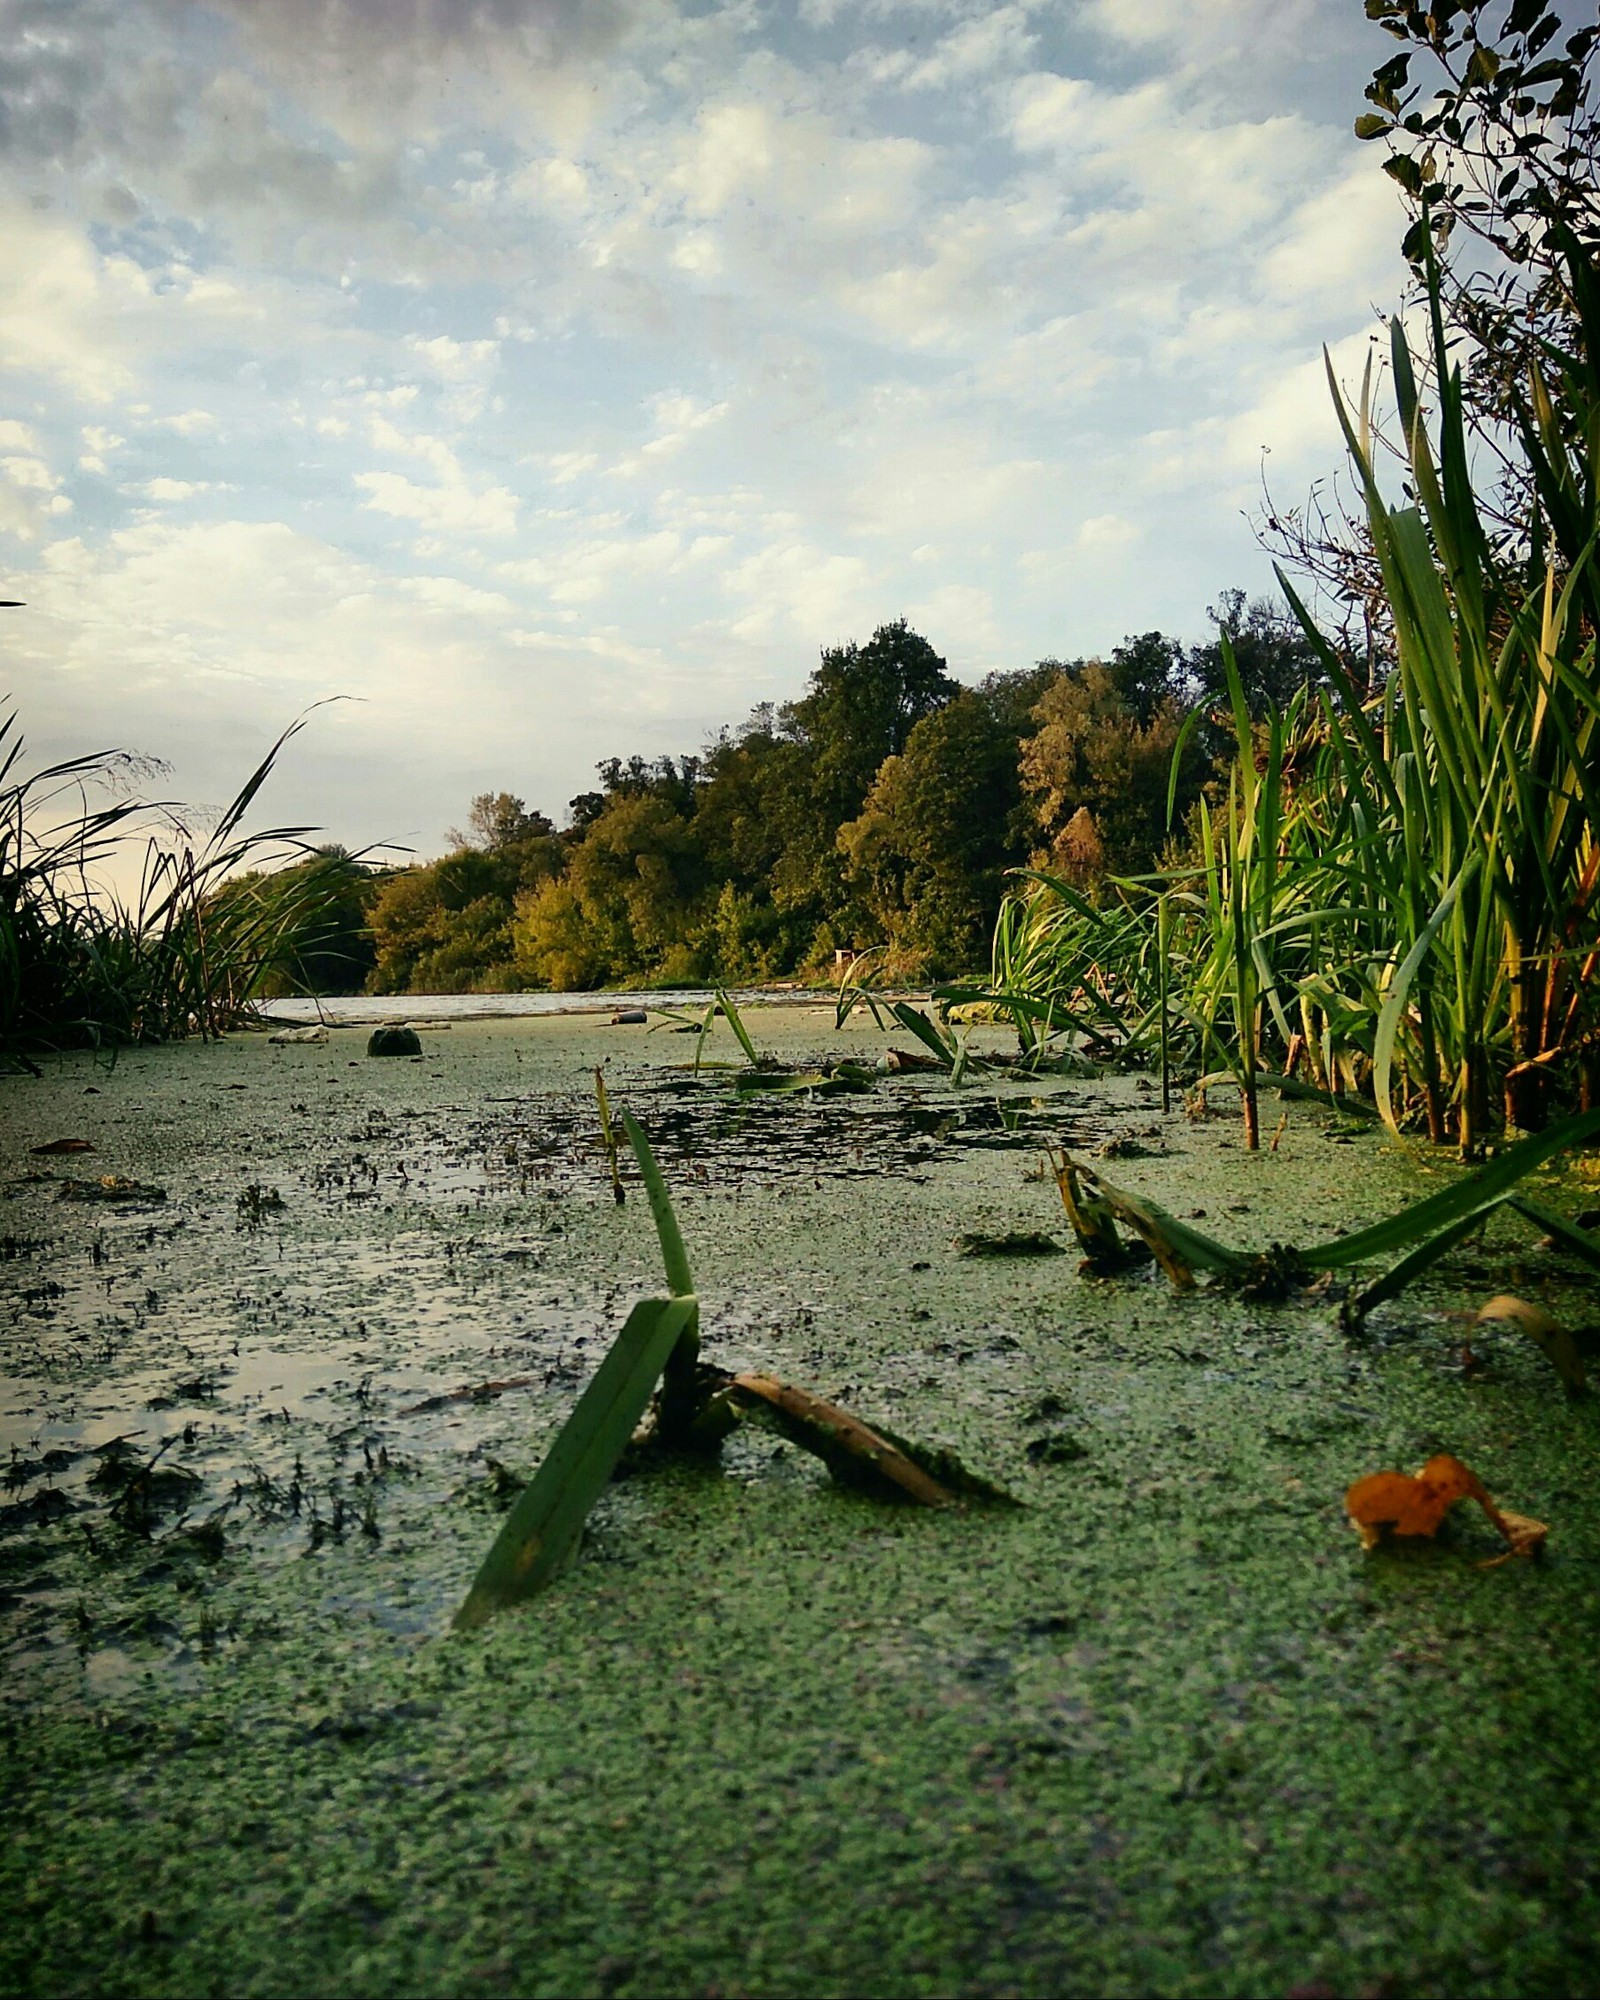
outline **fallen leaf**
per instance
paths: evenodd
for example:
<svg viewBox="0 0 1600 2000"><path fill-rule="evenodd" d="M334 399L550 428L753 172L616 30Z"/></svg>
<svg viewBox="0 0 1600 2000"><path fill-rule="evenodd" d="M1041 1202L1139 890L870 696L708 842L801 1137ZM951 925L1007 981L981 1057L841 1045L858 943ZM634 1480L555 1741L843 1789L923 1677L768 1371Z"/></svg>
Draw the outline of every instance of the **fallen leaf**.
<svg viewBox="0 0 1600 2000"><path fill-rule="evenodd" d="M80 1138L63 1138L29 1148L31 1156L40 1156L88 1153L97 1150L91 1142Z"/></svg>
<svg viewBox="0 0 1600 2000"><path fill-rule="evenodd" d="M111 1202L132 1201L163 1202L167 1198L165 1189L120 1176L110 1175L91 1181L64 1179L60 1182L57 1199L64 1201L100 1201Z"/></svg>
<svg viewBox="0 0 1600 2000"><path fill-rule="evenodd" d="M1477 1565L1481 1568L1494 1567L1517 1556L1535 1558L1541 1553L1549 1531L1545 1523L1506 1510L1500 1510L1499 1523L1509 1542L1507 1550L1500 1555L1484 1560Z"/></svg>
<svg viewBox="0 0 1600 2000"><path fill-rule="evenodd" d="M1542 1523L1498 1509L1480 1480L1462 1461L1446 1453L1432 1457L1414 1476L1386 1470L1355 1481L1346 1493L1345 1509L1368 1551L1378 1545L1387 1533L1411 1537L1434 1537L1453 1504L1465 1498L1475 1501L1508 1544L1506 1555L1537 1555L1549 1531Z"/></svg>
<svg viewBox="0 0 1600 2000"><path fill-rule="evenodd" d="M1499 1295L1488 1302L1477 1315L1477 1324L1507 1324L1523 1332L1538 1346L1559 1376L1569 1396L1576 1398L1586 1393L1587 1383L1584 1365L1571 1334L1539 1306L1511 1295Z"/></svg>

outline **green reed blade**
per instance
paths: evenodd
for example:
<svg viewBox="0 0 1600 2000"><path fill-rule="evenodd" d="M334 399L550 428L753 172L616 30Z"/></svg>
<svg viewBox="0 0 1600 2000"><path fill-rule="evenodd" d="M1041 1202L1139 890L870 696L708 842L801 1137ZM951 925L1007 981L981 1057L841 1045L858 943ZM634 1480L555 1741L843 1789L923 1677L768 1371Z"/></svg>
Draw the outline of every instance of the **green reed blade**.
<svg viewBox="0 0 1600 2000"><path fill-rule="evenodd" d="M1566 1147L1581 1145L1600 1134L1600 1108L1560 1121L1506 1149L1494 1159L1450 1187L1369 1228L1301 1252L1304 1263L1315 1268L1335 1268L1385 1254L1496 1206L1522 1178Z"/></svg>
<svg viewBox="0 0 1600 2000"><path fill-rule="evenodd" d="M692 1297L695 1289L685 1245L674 1214L667 1189L647 1139L630 1112L623 1111L622 1122L638 1162L659 1238L669 1290L674 1297Z"/></svg>
<svg viewBox="0 0 1600 2000"><path fill-rule="evenodd" d="M639 1302L498 1534L452 1624L460 1631L480 1626L497 1610L531 1597L549 1581L574 1549L587 1518L644 1413L658 1378L698 1310L693 1296Z"/></svg>

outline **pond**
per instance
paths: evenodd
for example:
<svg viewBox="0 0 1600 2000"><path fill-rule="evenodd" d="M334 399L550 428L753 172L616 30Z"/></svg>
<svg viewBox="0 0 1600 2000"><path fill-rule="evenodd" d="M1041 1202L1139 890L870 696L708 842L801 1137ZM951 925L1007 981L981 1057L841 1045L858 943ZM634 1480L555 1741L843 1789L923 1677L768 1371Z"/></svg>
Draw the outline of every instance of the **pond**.
<svg viewBox="0 0 1600 2000"><path fill-rule="evenodd" d="M454 1020L408 1061L367 1059L364 1028L333 1026L325 1044L274 1046L262 1035L61 1061L0 1086L0 1420L10 1461L0 1546L6 1906L0 1980L13 1993L1171 1993L1574 1990L1593 1984L1600 1723L1591 1694L1600 1594L1595 1418L1513 1332L1468 1338L1470 1314L1492 1291L1523 1290L1569 1321L1594 1318L1594 1295L1567 1260L1498 1223L1349 1338L1326 1297L1277 1304L1080 1273L1042 1146L1115 1161L1116 1179L1246 1248L1369 1221L1454 1172L1294 1105L1276 1151L1247 1156L1230 1119L1165 1117L1146 1077L886 1076L865 1096L735 1100L726 1072L684 1068L692 1043L594 1015ZM541 1598L464 1637L446 1627L510 1501L661 1263L640 1190L615 1203L593 1113L593 1065L656 1139L700 1285L708 1356L799 1382L909 1436L950 1448L1025 1504L937 1514L877 1504L769 1433L736 1433L716 1466L667 1466L613 1485L578 1558ZM1438 1543L1365 1556L1341 1509L1351 1479L1454 1451L1510 1506L1552 1524L1546 1558L1500 1565L1481 1519ZM756 1042L790 1060L884 1050L874 1026L795 1005L751 1012ZM958 1251L970 1232L1052 1235L1064 1254L984 1260ZM145 1190L118 1201L63 1199L64 1183L110 1174ZM1546 1187L1576 1207L1593 1184L1581 1162ZM35 1154L70 1137L93 1154Z"/></svg>

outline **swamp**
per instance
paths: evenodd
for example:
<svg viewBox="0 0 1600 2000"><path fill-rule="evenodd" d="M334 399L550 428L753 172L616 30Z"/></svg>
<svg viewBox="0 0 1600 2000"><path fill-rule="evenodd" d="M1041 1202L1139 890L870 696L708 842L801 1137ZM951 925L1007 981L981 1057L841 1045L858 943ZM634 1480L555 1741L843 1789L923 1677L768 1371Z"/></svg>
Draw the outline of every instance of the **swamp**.
<svg viewBox="0 0 1600 2000"><path fill-rule="evenodd" d="M0 321L33 398L0 423L0 532L39 548L0 601L18 692L0 708L0 1987L17 1995L1282 1995L1288 2000L1600 1994L1600 752L1600 25L1546 0L1364 0L1347 43L1331 9L940 6L950 32L852 24L837 7L127 7L61 5L6 46L31 79L5 114L53 162L11 261L30 287ZM1307 496L1244 508L1281 596L1223 590L1204 645L1152 628L1070 658L1043 637L1165 615L1268 429ZM1365 309L1371 216L1338 140L1361 143L1403 205L1393 310ZM305 204L292 230L216 219L278 178ZM638 732L556 820L545 809L611 727ZM227 807L163 796L217 769L248 742ZM1311 392L1343 470L1305 471ZM182 321L193 379L146 380ZM1353 60L1367 110L1318 123ZM950 628L958 672L910 617Z"/></svg>
<svg viewBox="0 0 1600 2000"><path fill-rule="evenodd" d="M875 1081L842 1094L743 1092L678 1038L595 1014L423 1024L418 1058L369 1059L364 1029L56 1056L0 1099L7 1479L4 1525L5 1990L22 1993L557 1992L1570 1992L1594 1983L1600 1730L1591 1690L1600 1583L1594 1416L1515 1325L1472 1322L1490 1295L1517 1292L1575 1328L1594 1308L1585 1268L1504 1208L1355 1328L1340 1325L1338 1285L1282 1297L1080 1268L1048 1156L1062 1151L1243 1249L1366 1223L1461 1179L1463 1168L1317 1103L1289 1102L1274 1147L1246 1151L1234 1116L1167 1114L1147 1074L876 1073L896 1034L858 1010L746 1008L753 1040L798 1071L851 1059ZM730 1368L769 1370L959 1459L1022 1504L922 1509L851 1490L782 1436L741 1426L713 1457L642 1462L600 1498L580 1554L534 1601L466 1633L448 1627L495 1530L636 1299L660 1280L649 1206L625 1148L618 1203L596 1112L594 1070L649 1136L696 1270L705 1348ZM1550 1526L1537 1560L1512 1558L1479 1513L1365 1554L1343 1504L1356 1478L1457 1453L1503 1504ZM1561 1154L1525 1185L1568 1215L1597 1200L1593 1155ZM980 1026L974 1048L999 1055L1015 1038ZM962 1254L1006 1237L1036 1254Z"/></svg>

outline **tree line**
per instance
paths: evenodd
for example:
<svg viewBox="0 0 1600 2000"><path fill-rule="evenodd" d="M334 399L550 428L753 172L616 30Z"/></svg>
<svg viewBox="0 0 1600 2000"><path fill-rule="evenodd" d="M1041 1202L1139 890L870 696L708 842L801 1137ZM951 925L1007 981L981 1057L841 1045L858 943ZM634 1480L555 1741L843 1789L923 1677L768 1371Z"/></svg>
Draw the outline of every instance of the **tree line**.
<svg viewBox="0 0 1600 2000"><path fill-rule="evenodd" d="M1156 630L1128 638L1103 658L1054 659L962 686L929 641L901 620L879 627L868 641L828 647L798 701L761 705L694 756L608 758L597 767L598 787L572 799L564 829L508 791L480 796L441 859L383 869L331 847L276 875L250 875L228 886L229 897L277 898L315 876L321 915L295 936L266 977L264 992L446 993L769 980L830 967L836 950L886 942L905 973L949 974L984 966L1006 870L1031 862L1083 884L1156 866L1169 840L1169 770L1182 737L1175 803L1178 823L1211 778L1225 743L1221 634L1230 637L1253 704L1278 703L1321 668L1303 633L1279 606L1229 590L1212 610L1213 638L1190 646Z"/></svg>

